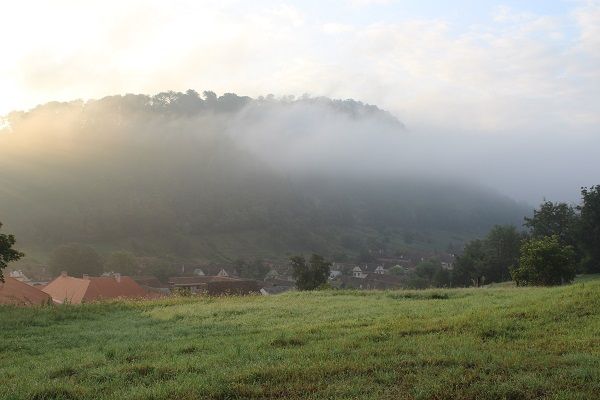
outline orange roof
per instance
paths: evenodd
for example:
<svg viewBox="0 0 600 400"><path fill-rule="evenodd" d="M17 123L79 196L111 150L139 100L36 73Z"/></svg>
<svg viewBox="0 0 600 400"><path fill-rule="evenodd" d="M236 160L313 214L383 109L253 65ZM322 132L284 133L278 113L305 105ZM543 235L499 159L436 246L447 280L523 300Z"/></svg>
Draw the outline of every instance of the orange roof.
<svg viewBox="0 0 600 400"><path fill-rule="evenodd" d="M119 278L113 277L91 277L82 279L68 276L60 276L44 287L43 291L49 294L55 302L60 303L67 302L73 304L78 304L97 300L115 298L139 298L147 296L147 292L132 279L125 276Z"/></svg>
<svg viewBox="0 0 600 400"><path fill-rule="evenodd" d="M49 295L34 287L10 277L5 277L5 283L0 282L0 304L25 305L38 305L47 304L51 299Z"/></svg>

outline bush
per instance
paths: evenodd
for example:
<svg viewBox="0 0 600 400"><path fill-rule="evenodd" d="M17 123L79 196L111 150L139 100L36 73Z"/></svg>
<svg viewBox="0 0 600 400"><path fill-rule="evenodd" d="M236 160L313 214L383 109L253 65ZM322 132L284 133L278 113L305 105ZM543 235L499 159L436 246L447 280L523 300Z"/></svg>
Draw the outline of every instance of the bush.
<svg viewBox="0 0 600 400"><path fill-rule="evenodd" d="M296 286L298 290L314 290L327 283L328 278L330 274L330 269L331 263L325 260L322 256L313 253L308 264L303 256L295 256L290 258L290 263L292 267L293 275L296 281Z"/></svg>
<svg viewBox="0 0 600 400"><path fill-rule="evenodd" d="M558 235L554 235L536 239L531 239L525 242L521 248L521 254L519 260L519 266L511 269L511 275L518 286L538 285L549 286L572 282L575 276L576 269L575 264L575 253L572 246L561 245Z"/></svg>

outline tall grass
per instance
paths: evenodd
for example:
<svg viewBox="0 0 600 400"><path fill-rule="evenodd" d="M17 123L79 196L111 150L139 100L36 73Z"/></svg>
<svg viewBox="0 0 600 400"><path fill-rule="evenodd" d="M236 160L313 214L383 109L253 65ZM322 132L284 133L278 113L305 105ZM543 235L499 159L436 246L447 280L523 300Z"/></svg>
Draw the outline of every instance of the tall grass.
<svg viewBox="0 0 600 400"><path fill-rule="evenodd" d="M368 292L339 291L284 294L270 297L180 298L140 302L117 302L32 309L0 307L0 399L230 399L253 398L370 399L592 399L600 392L600 278L557 288L501 288Z"/></svg>

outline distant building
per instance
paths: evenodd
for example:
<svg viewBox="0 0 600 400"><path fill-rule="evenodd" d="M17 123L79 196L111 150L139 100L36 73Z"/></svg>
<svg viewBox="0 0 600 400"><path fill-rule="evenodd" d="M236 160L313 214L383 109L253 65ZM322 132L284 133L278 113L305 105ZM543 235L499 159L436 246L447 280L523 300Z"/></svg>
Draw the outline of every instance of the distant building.
<svg viewBox="0 0 600 400"><path fill-rule="evenodd" d="M355 266L352 270L352 276L355 278L363 279L367 277L367 274L363 272L361 268L359 266Z"/></svg>
<svg viewBox="0 0 600 400"><path fill-rule="evenodd" d="M5 305L10 305L27 306L48 304L52 303L52 298L47 294L36 288L9 276L5 277L5 282L0 282L0 304Z"/></svg>
<svg viewBox="0 0 600 400"><path fill-rule="evenodd" d="M341 276L342 274L342 272L338 270L330 270L330 272L329 279L332 280L337 278Z"/></svg>
<svg viewBox="0 0 600 400"><path fill-rule="evenodd" d="M386 271L383 267L384 266L380 265L379 266L378 265L374 271L374 274L383 275L387 272Z"/></svg>
<svg viewBox="0 0 600 400"><path fill-rule="evenodd" d="M226 269L220 269L220 270L217 275L217 276L222 277L229 277L229 274L224 270Z"/></svg>
<svg viewBox="0 0 600 400"><path fill-rule="evenodd" d="M451 263L445 262L441 262L441 267L444 269L449 270L453 269L453 264Z"/></svg>
<svg viewBox="0 0 600 400"><path fill-rule="evenodd" d="M112 276L92 277L85 275L81 278L69 277L65 271L61 275L46 285L42 290L52 297L53 301L60 304L65 303L76 304L114 298L141 298L148 297L150 294L131 278L116 273Z"/></svg>
<svg viewBox="0 0 600 400"><path fill-rule="evenodd" d="M15 270L10 272L9 273L9 277L17 280L21 282L29 283L32 281L21 271L23 270Z"/></svg>
<svg viewBox="0 0 600 400"><path fill-rule="evenodd" d="M196 268L195 270L194 268L193 274L197 276L205 276L205 275L204 271L200 268Z"/></svg>

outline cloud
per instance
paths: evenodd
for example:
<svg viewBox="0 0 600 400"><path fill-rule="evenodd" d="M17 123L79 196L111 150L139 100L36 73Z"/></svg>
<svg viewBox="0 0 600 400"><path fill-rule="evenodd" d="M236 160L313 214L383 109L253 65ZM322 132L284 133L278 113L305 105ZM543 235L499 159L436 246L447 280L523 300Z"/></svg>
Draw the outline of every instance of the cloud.
<svg viewBox="0 0 600 400"><path fill-rule="evenodd" d="M570 15L549 17L501 7L495 11L495 24L457 29L450 21L439 19L403 19L392 23L373 21L358 25L335 21L322 22L300 6L262 3L252 8L237 0L222 3L182 1L170 8L157 1L121 4L94 2L85 4L63 1L54 6L24 3L7 10L0 32L9 60L0 67L0 86L7 95L0 107L5 112L14 107L28 107L40 102L56 99L85 98L125 92L154 92L167 89L208 88L222 92L233 91L256 95L272 92L279 94L310 92L314 94L356 98L383 106L397 113L411 126L447 126L451 123L462 129L487 132L525 130L586 130L598 123L598 72L600 68L600 6L595 2L578 3ZM22 22L26 17L34 28L24 29ZM39 8L39 13L28 13L33 6ZM577 28L575 33L570 32L572 23Z"/></svg>
<svg viewBox="0 0 600 400"><path fill-rule="evenodd" d="M571 12L561 15L545 15L504 7L495 9L489 23L460 26L450 18L382 18L369 9L360 10L360 18L342 18L343 11L356 11L355 7L384 2L354 1L336 3L336 13L316 12L303 3L229 0L218 2L184 0L169 4L157 0L125 2L105 1L76 2L67 0L49 3L23 0L1 6L0 45L4 52L0 67L0 114L51 100L100 97L117 93L154 93L162 90L211 89L219 93L232 92L254 96L271 93L278 95L306 93L361 100L388 109L403 121L412 135L420 135L438 158L456 166L464 161L453 154L470 157L451 143L466 143L474 137L480 148L467 147L472 153L493 152L499 169L504 157L526 170L531 165L516 159L534 151L555 153L559 143L572 143L572 154L587 154L600 132L600 1L570 2ZM600 170L599 162L570 158L572 171ZM544 194L545 188L574 186L565 179L563 183L547 182L535 189ZM495 175L508 191L513 190L508 178ZM502 154L494 150L504 142ZM496 174L496 170L488 168L485 173Z"/></svg>
<svg viewBox="0 0 600 400"><path fill-rule="evenodd" d="M366 7L376 5L386 5L394 2L394 0L347 0L347 1L351 6L356 7Z"/></svg>

